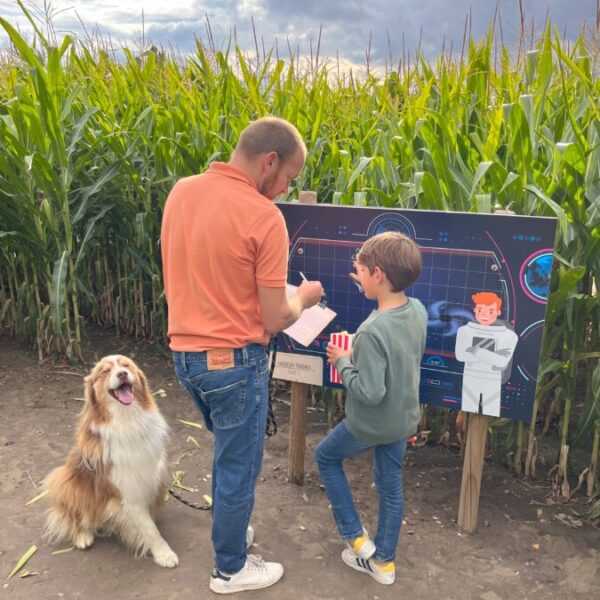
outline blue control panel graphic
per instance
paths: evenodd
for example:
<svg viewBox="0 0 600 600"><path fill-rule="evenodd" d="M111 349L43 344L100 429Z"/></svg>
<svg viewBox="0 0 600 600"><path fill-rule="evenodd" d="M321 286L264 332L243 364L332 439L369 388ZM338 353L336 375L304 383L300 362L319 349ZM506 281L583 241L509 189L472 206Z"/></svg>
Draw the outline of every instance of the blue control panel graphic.
<svg viewBox="0 0 600 600"><path fill-rule="evenodd" d="M407 295L421 299L428 312L427 345L421 368L421 402L460 410L464 363L458 361L454 353L458 328L474 320L472 295L482 291L496 293L502 300L501 318L519 337L511 362L509 378L502 381L501 417L530 421L535 390L543 325L551 270L556 223L553 218L352 207L287 203L278 203L286 222L290 238L288 282L295 285L301 284L300 271L309 279L320 280L325 288L327 303L338 315L330 325L307 349L282 333L277 337L280 351L321 356L324 362L324 386L341 387L330 382L324 351L331 332L346 330L353 333L375 307L374 303L366 299L350 277L354 255L369 237L385 231L400 231L415 240L421 246L423 263L420 279L407 291Z"/></svg>

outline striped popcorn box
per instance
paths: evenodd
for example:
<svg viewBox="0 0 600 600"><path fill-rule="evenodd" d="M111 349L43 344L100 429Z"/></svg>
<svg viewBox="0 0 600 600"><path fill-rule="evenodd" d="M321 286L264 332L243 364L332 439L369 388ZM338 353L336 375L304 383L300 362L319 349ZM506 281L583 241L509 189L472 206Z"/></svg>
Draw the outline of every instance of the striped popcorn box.
<svg viewBox="0 0 600 600"><path fill-rule="evenodd" d="M352 350L352 335L345 332L338 333L330 333L330 343L331 343L345 350ZM342 381L339 373L332 364L330 366L330 382L339 384L343 382Z"/></svg>

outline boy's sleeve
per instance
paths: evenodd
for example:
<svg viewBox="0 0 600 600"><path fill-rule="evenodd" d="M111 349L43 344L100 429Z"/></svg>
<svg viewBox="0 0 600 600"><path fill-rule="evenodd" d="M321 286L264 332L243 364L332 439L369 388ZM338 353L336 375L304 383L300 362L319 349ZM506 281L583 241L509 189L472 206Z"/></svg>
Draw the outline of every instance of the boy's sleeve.
<svg viewBox="0 0 600 600"><path fill-rule="evenodd" d="M387 364L387 358L380 344L371 334L366 332L355 335L352 358L342 357L337 360L335 366L339 373L345 386L356 400L370 406L377 406L382 400L386 392L385 379Z"/></svg>

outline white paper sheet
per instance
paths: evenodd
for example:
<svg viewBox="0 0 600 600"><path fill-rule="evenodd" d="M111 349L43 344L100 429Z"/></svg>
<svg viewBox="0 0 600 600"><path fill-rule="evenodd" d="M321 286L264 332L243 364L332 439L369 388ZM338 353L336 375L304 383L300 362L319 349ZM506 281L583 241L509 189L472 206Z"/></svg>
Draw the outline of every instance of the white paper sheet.
<svg viewBox="0 0 600 600"><path fill-rule="evenodd" d="M304 346L309 346L314 340L337 315L337 313L327 307L323 307L318 304L308 309L305 309L298 320L283 332ZM286 287L288 297L294 296L297 292L298 287L288 284Z"/></svg>

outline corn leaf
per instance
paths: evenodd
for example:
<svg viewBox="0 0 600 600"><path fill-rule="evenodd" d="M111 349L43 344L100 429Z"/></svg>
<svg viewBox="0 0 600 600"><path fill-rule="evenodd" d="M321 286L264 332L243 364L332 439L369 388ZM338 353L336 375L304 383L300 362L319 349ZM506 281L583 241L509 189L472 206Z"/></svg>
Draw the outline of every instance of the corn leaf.
<svg viewBox="0 0 600 600"><path fill-rule="evenodd" d="M37 550L37 545L32 545L21 557L18 561L13 569L8 576L8 579L12 578L30 559L34 555Z"/></svg>

